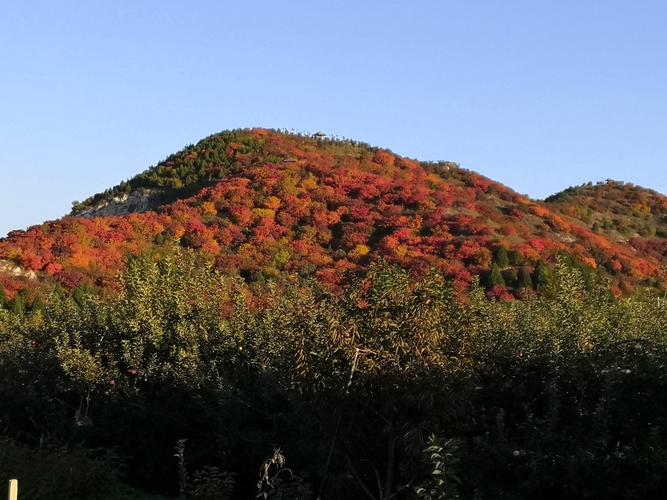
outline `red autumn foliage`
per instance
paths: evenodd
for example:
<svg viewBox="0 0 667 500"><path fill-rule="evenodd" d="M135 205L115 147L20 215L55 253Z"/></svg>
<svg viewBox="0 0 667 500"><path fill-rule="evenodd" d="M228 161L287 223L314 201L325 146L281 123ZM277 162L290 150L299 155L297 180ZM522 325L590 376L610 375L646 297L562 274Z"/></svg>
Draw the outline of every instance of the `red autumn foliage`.
<svg viewBox="0 0 667 500"><path fill-rule="evenodd" d="M83 282L106 283L114 279L126 256L164 249L173 241L198 250L225 272L238 273L248 278L296 273L312 275L335 288L350 271L362 271L373 259L384 258L421 272L434 267L450 275L459 289L470 284L475 276L489 272L498 245L517 252L525 262L550 261L559 253L570 254L584 265L614 270L633 282L659 278L667 250L664 242L633 238L628 245L596 232L571 216L577 211L570 206L554 211L551 205L533 201L475 173L451 165L421 163L351 142L324 141L264 130L238 132L235 141L225 144L223 136L208 138L199 145L173 156L144 175L169 195L171 186L180 184L170 177L166 182L157 175L174 175L187 168L214 177L204 188L147 212L111 217L69 217L14 233L0 243L0 257L54 278L71 289ZM662 204L634 205L637 214L666 209ZM488 293L502 301L513 297L508 289L496 287Z"/></svg>

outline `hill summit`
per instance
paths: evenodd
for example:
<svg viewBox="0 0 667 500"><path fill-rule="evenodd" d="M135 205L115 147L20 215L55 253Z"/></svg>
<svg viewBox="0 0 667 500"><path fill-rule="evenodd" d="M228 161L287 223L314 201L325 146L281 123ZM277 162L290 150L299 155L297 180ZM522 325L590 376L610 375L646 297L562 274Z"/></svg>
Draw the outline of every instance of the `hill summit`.
<svg viewBox="0 0 667 500"><path fill-rule="evenodd" d="M667 256L667 198L657 193L620 182L573 188L539 203L500 184L450 162L421 162L358 142L259 129L224 131L189 146L131 179L75 205L70 216L14 233L0 241L0 261L18 272L1 274L0 283L10 295L28 286L35 277L73 288L81 285L110 286L129 255L167 252L174 244L191 248L219 269L255 282L291 276L311 276L336 289L351 275L363 273L371 262L382 259L422 273L434 268L450 276L458 287L465 288L479 276L491 295L508 299L544 286L551 263L562 257L591 275L611 275L620 291L631 291L638 286L664 287Z"/></svg>

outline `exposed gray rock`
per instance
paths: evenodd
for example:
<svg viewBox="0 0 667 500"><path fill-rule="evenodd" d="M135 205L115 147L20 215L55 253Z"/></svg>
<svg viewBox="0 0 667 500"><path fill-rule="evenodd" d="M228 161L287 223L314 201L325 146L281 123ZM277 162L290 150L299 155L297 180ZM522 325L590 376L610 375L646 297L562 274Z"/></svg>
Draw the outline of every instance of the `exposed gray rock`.
<svg viewBox="0 0 667 500"><path fill-rule="evenodd" d="M13 262L6 260L0 260L0 273L8 274L13 276L20 277L25 277L29 279L33 280L37 278L37 272L30 270L24 270L19 266Z"/></svg>
<svg viewBox="0 0 667 500"><path fill-rule="evenodd" d="M110 201L105 201L92 208L85 210L77 215L88 218L107 216L118 216L127 215L133 213L141 213L155 209L159 204L157 200L157 196L161 191L153 189L139 189L130 193L114 197Z"/></svg>

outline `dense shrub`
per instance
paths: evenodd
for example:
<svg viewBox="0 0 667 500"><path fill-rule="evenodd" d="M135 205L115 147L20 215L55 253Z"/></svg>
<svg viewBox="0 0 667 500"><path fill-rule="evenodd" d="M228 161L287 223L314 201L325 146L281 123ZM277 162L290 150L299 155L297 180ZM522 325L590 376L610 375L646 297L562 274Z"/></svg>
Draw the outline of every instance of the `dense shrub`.
<svg viewBox="0 0 667 500"><path fill-rule="evenodd" d="M377 264L341 294L332 294L313 281L295 279L249 287L242 279L222 276L194 253L182 251L170 257L132 259L121 278L118 294L104 299L86 291L74 296L56 292L45 298L43 308L19 315L0 309L0 418L3 434L35 461L60 467L75 459L82 484L99 484L84 478L97 477L99 460L111 459L94 450L114 450L114 474L104 467L103 482L121 476L133 486L169 495L209 498L219 487L218 497L247 498L263 490L270 498L508 498L660 498L667 475L667 381L665 377L667 305L651 295L617 300L604 284L587 282L579 271L561 263L553 272L544 294L510 302L491 300L477 284L464 297L438 272L416 277L394 266ZM174 446L180 439L188 439L181 483ZM38 466L26 482L43 485L50 465ZM267 484L257 479L261 464L266 463Z"/></svg>

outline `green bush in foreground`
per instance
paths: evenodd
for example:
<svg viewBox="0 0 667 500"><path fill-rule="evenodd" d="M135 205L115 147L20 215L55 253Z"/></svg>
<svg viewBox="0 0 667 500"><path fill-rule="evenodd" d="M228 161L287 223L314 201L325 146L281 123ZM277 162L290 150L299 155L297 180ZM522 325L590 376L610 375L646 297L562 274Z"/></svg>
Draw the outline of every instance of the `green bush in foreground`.
<svg viewBox="0 0 667 500"><path fill-rule="evenodd" d="M117 296L106 300L86 293L75 300L55 293L41 310L20 316L0 309L0 419L4 435L34 457L33 462L65 467L69 460L80 460L75 479L83 484L117 484L119 479L141 489L191 498L248 498L261 493L268 498L593 498L660 498L667 475L667 384L665 379L667 306L652 296L616 300L603 284L589 285L579 272L561 264L550 277L548 295L511 302L490 301L479 286L462 297L438 274L418 278L391 266L377 265L342 296L331 295L313 282L270 284L252 294L243 280L222 276L185 251L157 262L147 258L130 261ZM179 485L179 468L173 445L187 438L187 481ZM258 470L279 447L285 463L269 465L271 484L258 483ZM39 477L57 466L35 466L30 483L49 484ZM113 467L95 465L111 458L97 450L113 450ZM70 450L69 454L45 455L48 449ZM78 498L97 498L84 491Z"/></svg>

